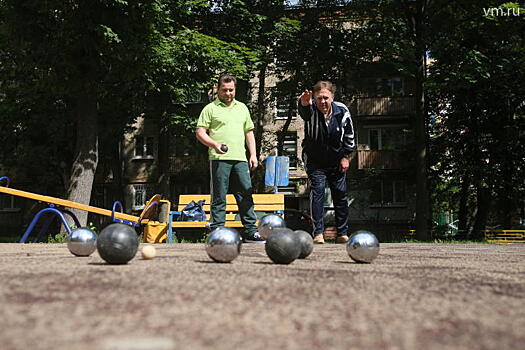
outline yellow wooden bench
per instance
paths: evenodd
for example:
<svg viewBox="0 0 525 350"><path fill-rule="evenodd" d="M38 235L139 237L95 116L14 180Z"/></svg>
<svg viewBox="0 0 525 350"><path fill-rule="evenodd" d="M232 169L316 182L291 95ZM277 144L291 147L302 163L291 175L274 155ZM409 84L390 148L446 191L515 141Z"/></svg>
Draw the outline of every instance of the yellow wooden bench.
<svg viewBox="0 0 525 350"><path fill-rule="evenodd" d="M205 201L203 206L207 219L211 220L210 208L211 196L204 194L186 194L179 196L178 207L178 211L170 212L170 220L168 232L168 243L173 243L173 231L186 228L205 228L209 225L209 221L173 221L174 214L181 212L186 205L193 201L197 202L201 200ZM254 208L256 214L273 213L284 215L284 194L253 194ZM228 194L226 200L226 213L225 226L237 228L243 227L238 215L238 207L235 198L232 194Z"/></svg>
<svg viewBox="0 0 525 350"><path fill-rule="evenodd" d="M490 243L525 243L525 230L484 230L486 239Z"/></svg>

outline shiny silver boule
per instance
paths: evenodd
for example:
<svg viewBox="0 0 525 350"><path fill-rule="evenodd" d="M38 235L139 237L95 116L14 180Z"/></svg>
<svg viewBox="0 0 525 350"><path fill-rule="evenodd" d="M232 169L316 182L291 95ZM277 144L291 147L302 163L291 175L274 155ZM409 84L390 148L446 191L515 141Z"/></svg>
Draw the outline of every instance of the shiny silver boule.
<svg viewBox="0 0 525 350"><path fill-rule="evenodd" d="M69 250L73 255L83 257L89 256L96 250L96 246L97 236L95 232L88 228L83 227L72 230L71 234L67 238L67 246Z"/></svg>
<svg viewBox="0 0 525 350"><path fill-rule="evenodd" d="M370 263L378 256L379 252L379 241L375 235L367 231L356 231L350 238L346 246L347 252L351 259L357 262L362 263Z"/></svg>
<svg viewBox="0 0 525 350"><path fill-rule="evenodd" d="M220 227L212 231L208 237L206 243L206 251L209 257L215 261L224 263L233 261L240 253L242 241L240 235L235 229L224 227Z"/></svg>
<svg viewBox="0 0 525 350"><path fill-rule="evenodd" d="M262 238L267 239L270 234L274 228L281 227L286 227L284 219L278 215L274 214L269 214L264 216L259 220L258 227L258 232Z"/></svg>

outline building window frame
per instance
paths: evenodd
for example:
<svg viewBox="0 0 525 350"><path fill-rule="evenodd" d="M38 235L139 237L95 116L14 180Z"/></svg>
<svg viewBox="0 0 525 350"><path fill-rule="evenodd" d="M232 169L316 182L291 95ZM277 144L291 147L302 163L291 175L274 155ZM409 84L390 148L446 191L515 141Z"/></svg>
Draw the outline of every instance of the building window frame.
<svg viewBox="0 0 525 350"><path fill-rule="evenodd" d="M378 184L378 186L374 189L372 189L373 193L372 198L376 197L378 200L372 200L370 207L407 207L407 185L405 180L401 179L382 179Z"/></svg>
<svg viewBox="0 0 525 350"><path fill-rule="evenodd" d="M365 79L364 84L364 91L367 97L402 97L406 96L406 85L404 77L385 77L369 78Z"/></svg>
<svg viewBox="0 0 525 350"><path fill-rule="evenodd" d="M207 92L196 90L190 90L186 95L184 104L201 104L208 103L210 102L213 95Z"/></svg>
<svg viewBox="0 0 525 350"><path fill-rule="evenodd" d="M288 96L279 96L275 98L275 104L274 119L277 120L287 120L289 116L290 104L293 103ZM296 107L292 106L291 113L291 119L293 120L297 119L297 111Z"/></svg>
<svg viewBox="0 0 525 350"><path fill-rule="evenodd" d="M133 151L133 159L155 159L156 136L148 135L137 135L135 137Z"/></svg>
<svg viewBox="0 0 525 350"><path fill-rule="evenodd" d="M277 189L277 193L288 195L295 195L297 194L297 190L298 182L297 180L290 179L289 182L290 183L286 186L278 186Z"/></svg>
<svg viewBox="0 0 525 350"><path fill-rule="evenodd" d="M407 140L406 133L402 131L406 128L403 126L393 126L375 126L367 128L368 130L368 146L370 150L376 151L387 150L398 151L405 150L407 145ZM385 140L387 136L387 130L391 132L396 130L399 131L397 134L394 132L395 135L401 135L400 138L394 148L389 147L385 144ZM372 141L375 139L377 141Z"/></svg>
<svg viewBox="0 0 525 350"><path fill-rule="evenodd" d="M131 184L132 188L132 210L136 211L145 209L145 203L153 196L155 192L155 188L154 184L148 183L135 183Z"/></svg>
<svg viewBox="0 0 525 350"><path fill-rule="evenodd" d="M287 131L284 136L283 145L282 156L289 156L289 170L296 170L298 167L298 156L297 152L298 148L297 133L296 131Z"/></svg>
<svg viewBox="0 0 525 350"><path fill-rule="evenodd" d="M405 96L405 85L403 77L388 77L386 78L376 78L377 88L377 93L379 97L401 97Z"/></svg>
<svg viewBox="0 0 525 350"><path fill-rule="evenodd" d="M16 206L15 196L9 195L0 195L0 212L8 213L9 212L17 212L21 210L21 208Z"/></svg>

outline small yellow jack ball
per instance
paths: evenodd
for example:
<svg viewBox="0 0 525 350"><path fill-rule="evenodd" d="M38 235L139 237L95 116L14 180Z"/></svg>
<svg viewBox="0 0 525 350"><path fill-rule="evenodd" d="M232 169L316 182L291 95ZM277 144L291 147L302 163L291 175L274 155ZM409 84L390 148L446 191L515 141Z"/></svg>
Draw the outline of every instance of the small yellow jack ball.
<svg viewBox="0 0 525 350"><path fill-rule="evenodd" d="M142 257L142 258L146 260L150 260L154 258L156 255L156 250L154 246L150 245L147 245L143 247L141 251Z"/></svg>

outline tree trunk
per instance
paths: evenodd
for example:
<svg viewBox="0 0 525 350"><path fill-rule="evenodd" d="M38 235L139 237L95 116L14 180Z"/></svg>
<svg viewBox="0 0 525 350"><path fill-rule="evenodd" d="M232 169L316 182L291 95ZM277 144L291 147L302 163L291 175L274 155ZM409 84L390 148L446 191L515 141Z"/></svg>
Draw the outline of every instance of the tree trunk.
<svg viewBox="0 0 525 350"><path fill-rule="evenodd" d="M111 193L111 202L116 200L120 200L124 208L128 207L126 205L123 180L124 166L124 159L121 148L122 141L121 137L115 137L115 139L111 146L111 156L112 162L111 166L113 178L113 181ZM114 203L109 203L107 204L111 205Z"/></svg>
<svg viewBox="0 0 525 350"><path fill-rule="evenodd" d="M475 240L482 240L484 237L484 231L486 224L490 208L490 189L483 187L477 187L477 212L473 226L473 230L471 238Z"/></svg>
<svg viewBox="0 0 525 350"><path fill-rule="evenodd" d="M504 141L505 149L498 152L501 156L501 163L502 175L499 180L502 184L498 197L500 202L500 208L502 208L502 224L504 229L510 229L517 223L513 219L519 217L518 209L519 193L515 188L516 180L516 170L519 166L518 164L514 164L511 155L513 153L511 143L517 142L515 141L519 139L520 128L513 124L513 118L515 111L509 105L508 112L501 116L506 119L506 124L502 134L499 138Z"/></svg>
<svg viewBox="0 0 525 350"><path fill-rule="evenodd" d="M259 76L257 100L255 128L256 152L259 157L261 153L263 133L264 119L266 103L265 93L266 87L266 81L265 81L267 69L267 64L264 62L259 71ZM256 192L260 193L264 191L264 168L261 163L253 175L252 184L256 189Z"/></svg>
<svg viewBox="0 0 525 350"><path fill-rule="evenodd" d="M76 139L75 158L73 162L67 193L67 199L79 203L89 205L91 197L92 189L99 158L98 151L97 105L95 95L90 93L83 93L78 96L75 115L76 121ZM88 212L80 210L72 210L79 220L80 224L84 227L87 223Z"/></svg>
<svg viewBox="0 0 525 350"><path fill-rule="evenodd" d="M426 55L423 34L423 5L424 1L418 1L416 12L413 19L417 68L415 78L416 82L415 97L415 123L416 145L416 220L415 224L416 230L416 237L420 240L429 240L431 236L430 233L429 216L430 210L430 198L428 188L427 159L427 140L425 98L423 86L425 77L426 61Z"/></svg>
<svg viewBox="0 0 525 350"><path fill-rule="evenodd" d="M468 221L468 195L469 183L467 179L463 179L461 185L460 196L459 201L458 224L458 232L461 238L466 238Z"/></svg>
<svg viewBox="0 0 525 350"><path fill-rule="evenodd" d="M256 153L260 155L261 150L262 140L264 121L265 108L266 104L265 93L266 86L265 81L266 76L267 64L264 62L259 71L258 78L259 78L258 85L257 103L256 112L255 134L256 144Z"/></svg>

